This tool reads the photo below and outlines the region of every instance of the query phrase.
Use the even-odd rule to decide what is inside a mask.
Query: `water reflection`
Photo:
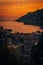
[[[39,28],[41,27],[37,26],[27,25],[25,25],[22,23],[14,21],[2,21],[4,22],[0,22],[0,26],[4,26],[2,27],[6,28],[10,29],[8,28],[13,29],[13,32],[20,32],[27,33],[31,32],[40,31],[42,32],[43,30]]]

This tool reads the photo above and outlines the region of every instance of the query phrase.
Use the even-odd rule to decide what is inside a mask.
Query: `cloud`
[[[33,2],[34,3],[39,2],[43,2],[43,0],[0,0],[0,5],[5,5],[16,4],[23,4],[32,3]]]

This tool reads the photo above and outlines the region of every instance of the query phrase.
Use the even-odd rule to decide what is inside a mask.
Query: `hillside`
[[[16,20],[16,21],[20,22],[24,22],[22,23],[29,25],[34,25],[43,27],[43,9],[38,10],[33,12],[30,12]]]

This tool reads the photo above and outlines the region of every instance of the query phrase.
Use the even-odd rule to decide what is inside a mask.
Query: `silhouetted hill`
[[[43,9],[38,10],[33,12],[30,12],[18,19],[16,21],[20,22],[24,22],[24,24],[31,25],[33,25],[42,26],[43,29],[43,10]]]

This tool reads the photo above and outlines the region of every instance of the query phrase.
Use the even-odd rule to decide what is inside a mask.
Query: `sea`
[[[12,32],[17,33],[17,32],[24,33],[30,33],[38,31],[43,32],[43,29],[40,28],[40,26],[28,25],[24,24],[23,22],[11,21],[0,21],[0,26],[3,27],[5,28],[3,29],[12,29]]]

